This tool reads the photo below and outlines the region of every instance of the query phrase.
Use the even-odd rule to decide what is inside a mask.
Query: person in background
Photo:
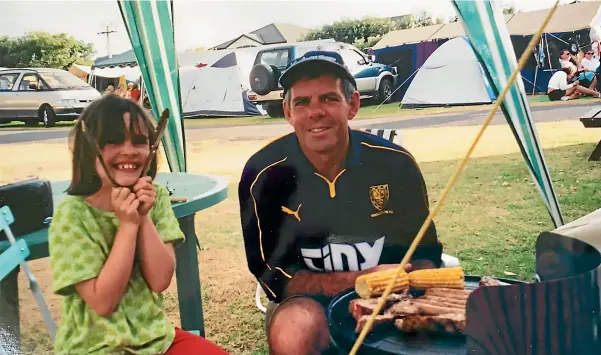
[[[559,59],[562,68],[568,68],[574,73],[573,80],[578,80],[580,86],[596,91],[597,81],[594,71],[588,71],[582,64],[577,57],[571,55],[568,49],[563,49]]]
[[[132,83],[132,88],[130,92],[130,99],[135,102],[138,103],[139,103],[141,92],[138,87],[137,83]]]
[[[586,52],[584,56],[581,60],[580,62],[583,68],[588,71],[592,72],[596,72],[598,68],[600,63],[599,60],[594,58],[593,55],[594,53],[592,49]]]
[[[105,90],[103,94],[103,96],[106,96],[111,95],[115,93],[115,89],[113,85],[108,85]]]
[[[553,101],[562,100],[564,101],[578,98],[582,94],[588,94],[594,97],[600,97],[600,93],[582,86],[577,79],[572,83],[568,83],[574,76],[574,69],[571,67],[565,67],[555,72],[549,81],[547,93],[550,100]]]
[[[127,89],[126,89],[124,84],[119,84],[115,92],[115,94],[123,98],[126,98],[127,94]]]

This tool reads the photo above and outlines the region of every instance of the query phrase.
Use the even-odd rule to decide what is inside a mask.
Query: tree
[[[32,32],[20,37],[11,38],[5,36],[0,38],[0,67],[42,67],[55,68],[67,70],[74,62],[83,63],[91,63],[90,57],[94,52],[93,44],[87,44],[72,37],[64,33],[52,35],[46,32]]]
[[[438,23],[442,23],[442,19],[434,19],[426,13],[424,13],[418,17],[412,16],[402,16],[399,20],[395,21],[389,18],[380,18],[368,17],[361,20],[357,19],[347,19],[335,22],[331,25],[325,25],[318,29],[309,31],[301,40],[305,41],[331,38],[339,42],[353,44],[360,49],[371,47],[381,39],[381,37],[391,31],[408,28],[426,26]]]
[[[503,8],[503,14],[514,14],[515,12],[515,8],[510,6],[508,6]]]

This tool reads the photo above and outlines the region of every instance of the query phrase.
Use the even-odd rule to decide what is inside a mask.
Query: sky
[[[449,0],[339,0],[319,1],[315,0],[299,1],[288,0],[256,1],[250,0],[236,1],[174,0],[174,12],[176,47],[178,52],[199,47],[211,47],[272,23],[289,23],[308,28],[315,28],[343,19],[355,18],[359,19],[367,16],[386,17],[398,16],[410,13],[417,14],[427,10],[432,16],[447,18],[456,15]],[[107,44],[106,35],[97,34],[106,30],[106,26],[117,32],[110,35],[110,50],[113,55],[126,51],[131,48],[116,0],[42,1],[23,0],[19,1],[0,0],[0,36],[20,36],[33,31],[45,31],[53,34],[66,33],[84,42],[93,44],[96,51],[93,57],[107,55]],[[505,0],[501,2],[510,4],[520,11],[527,11],[551,7],[555,0]],[[562,4],[571,0],[560,0]]]

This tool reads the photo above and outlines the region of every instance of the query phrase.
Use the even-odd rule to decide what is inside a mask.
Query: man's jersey
[[[299,269],[318,272],[361,271],[383,264],[399,263],[429,214],[427,193],[422,175],[413,157],[403,148],[375,135],[349,129],[350,142],[342,171],[331,181],[319,174],[305,156],[294,132],[274,141],[253,155],[244,167],[239,185],[241,220],[249,270],[256,276],[271,301],[280,302],[288,282]],[[411,259],[427,259],[440,267],[442,250],[433,222]]]

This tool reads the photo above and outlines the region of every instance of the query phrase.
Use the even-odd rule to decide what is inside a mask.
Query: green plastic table
[[[187,202],[172,203],[173,210],[186,237],[185,242],[178,245],[176,249],[177,262],[176,267],[176,274],[180,315],[182,329],[197,332],[204,336],[204,327],[201,292],[196,244],[198,239],[195,233],[194,222],[195,213],[215,205],[226,199],[228,183],[226,179],[222,177],[206,175],[197,175],[186,173],[159,173],[155,180],[165,186],[172,192],[171,197],[187,197]],[[19,318],[18,283],[17,270],[3,279],[0,285],[0,327],[5,333],[3,338],[10,338],[12,344],[17,346],[20,338]],[[30,250],[30,255],[27,260],[44,258],[49,256],[48,245],[48,227],[16,238],[25,240]],[[65,192],[70,181],[52,182],[53,199],[54,207],[66,196]],[[11,246],[8,241],[1,241],[0,246],[0,252],[3,252]]]

